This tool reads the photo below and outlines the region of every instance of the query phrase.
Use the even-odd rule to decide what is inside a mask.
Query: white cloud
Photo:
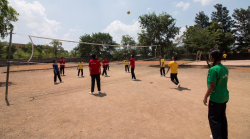
[[[210,3],[216,0],[192,0],[195,2],[202,2],[200,3],[204,6],[205,5],[211,4]]]
[[[180,12],[179,11],[175,11],[174,14],[174,15],[178,15]]]
[[[187,10],[190,5],[190,3],[189,3],[180,2],[176,4],[176,7],[182,7],[184,9],[182,10]]]
[[[60,24],[62,23],[55,21],[57,20],[51,20],[47,18],[45,12],[45,8],[37,1],[32,2],[34,3],[28,3],[27,1],[23,0],[9,0],[11,6],[17,10],[20,15],[18,18],[20,19],[17,21],[18,25],[25,26],[33,30],[31,31],[33,35],[37,35],[49,37],[54,37],[56,36],[56,32],[61,28]]]
[[[150,7],[146,9],[148,10],[152,9],[150,8]]]
[[[122,2],[121,3],[122,5],[126,5],[126,3]]]
[[[135,39],[136,42],[137,38],[137,33],[140,33],[141,32],[140,23],[138,21],[134,21],[134,23],[130,25],[127,25],[121,22],[121,21],[116,20],[111,23],[111,24],[107,26],[107,28],[102,31],[106,33],[110,33],[110,34],[117,43],[120,43],[121,41],[122,35],[126,35],[127,34],[131,36]]]

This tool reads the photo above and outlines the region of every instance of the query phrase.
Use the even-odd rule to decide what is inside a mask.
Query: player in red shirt
[[[96,79],[97,83],[97,87],[100,95],[101,93],[100,81],[101,65],[99,60],[97,60],[97,56],[94,54],[93,53],[92,58],[89,62],[89,70],[91,78],[92,83],[91,84],[91,92],[88,93],[93,94],[94,90],[95,82]]]
[[[65,76],[64,71],[65,65],[65,61],[63,57],[62,56],[60,62],[59,60],[60,66],[60,72],[61,76]]]
[[[104,60],[102,62],[103,67],[103,71],[102,76],[105,74],[107,76],[108,76],[107,73],[107,68],[108,62],[105,57]]]
[[[108,71],[110,66],[109,65],[109,60],[107,58],[107,67]]]
[[[135,73],[134,75],[135,64],[134,55],[131,55],[130,64],[131,68],[131,72],[132,78],[130,79],[135,80],[136,80]]]

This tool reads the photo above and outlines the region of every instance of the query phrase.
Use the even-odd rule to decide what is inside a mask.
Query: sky
[[[215,11],[214,5],[219,3],[226,7],[230,11],[230,15],[232,15],[234,9],[238,8],[238,9],[242,8],[246,9],[250,4],[250,0],[35,0],[9,0],[9,5],[13,7],[20,14],[18,21],[13,23],[15,26],[14,33],[24,34],[26,35],[13,35],[13,43],[22,43],[26,44],[30,41],[27,35],[32,35],[50,38],[71,40],[78,41],[80,36],[86,34],[90,34],[100,32],[110,33],[110,34],[117,43],[120,43],[122,35],[126,35],[127,34],[131,36],[137,41],[137,33],[141,32],[139,20],[139,16],[154,12],[158,14],[166,12],[176,19],[176,26],[181,27],[180,36],[185,29],[185,26],[189,26],[194,25],[194,21],[196,14],[203,10],[210,18],[212,12]],[[4,39],[8,42],[9,37]],[[128,16],[127,11],[131,12]],[[35,40],[39,42],[43,40]]]

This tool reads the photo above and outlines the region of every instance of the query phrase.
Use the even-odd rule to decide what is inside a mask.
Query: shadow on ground
[[[94,96],[99,97],[104,97],[108,95],[105,93],[100,93],[98,94],[93,94]]]
[[[6,82],[0,82],[0,87],[5,87],[6,86]],[[16,85],[11,82],[9,82],[8,86],[14,85]]]
[[[135,79],[137,80],[132,80],[135,81],[143,81],[139,79]]]
[[[191,89],[184,87],[180,87],[178,88],[172,88],[170,89],[175,89],[179,91],[187,90],[190,91]]]

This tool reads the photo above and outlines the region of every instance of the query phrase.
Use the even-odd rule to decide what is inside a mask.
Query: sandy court
[[[206,74],[209,69],[199,68],[188,68],[180,67],[178,77],[182,86],[180,90],[177,90],[175,85],[170,81],[169,75],[165,78],[160,76],[159,67],[154,64],[137,64],[135,70],[135,75],[139,81],[131,81],[131,73],[125,73],[123,64],[113,64],[108,72],[109,77],[101,77],[101,86],[102,94],[98,95],[96,89],[94,95],[90,95],[90,78],[87,67],[84,67],[84,78],[77,78],[77,71],[75,67],[65,69],[66,76],[63,76],[64,83],[57,85],[53,85],[53,74],[52,69],[31,71],[14,72],[10,72],[9,99],[11,106],[7,106],[4,100],[5,84],[6,74],[1,72],[0,75],[0,110],[0,138],[78,138],[115,139],[119,138],[130,139],[138,138],[197,139],[209,139],[210,131],[207,116],[208,109],[202,102],[206,89]],[[229,138],[242,139],[250,139],[250,111],[249,107],[250,103],[250,95],[249,91],[250,79],[250,70],[234,70],[230,69],[228,88],[230,92],[230,99],[227,106],[227,114],[229,129]]]

